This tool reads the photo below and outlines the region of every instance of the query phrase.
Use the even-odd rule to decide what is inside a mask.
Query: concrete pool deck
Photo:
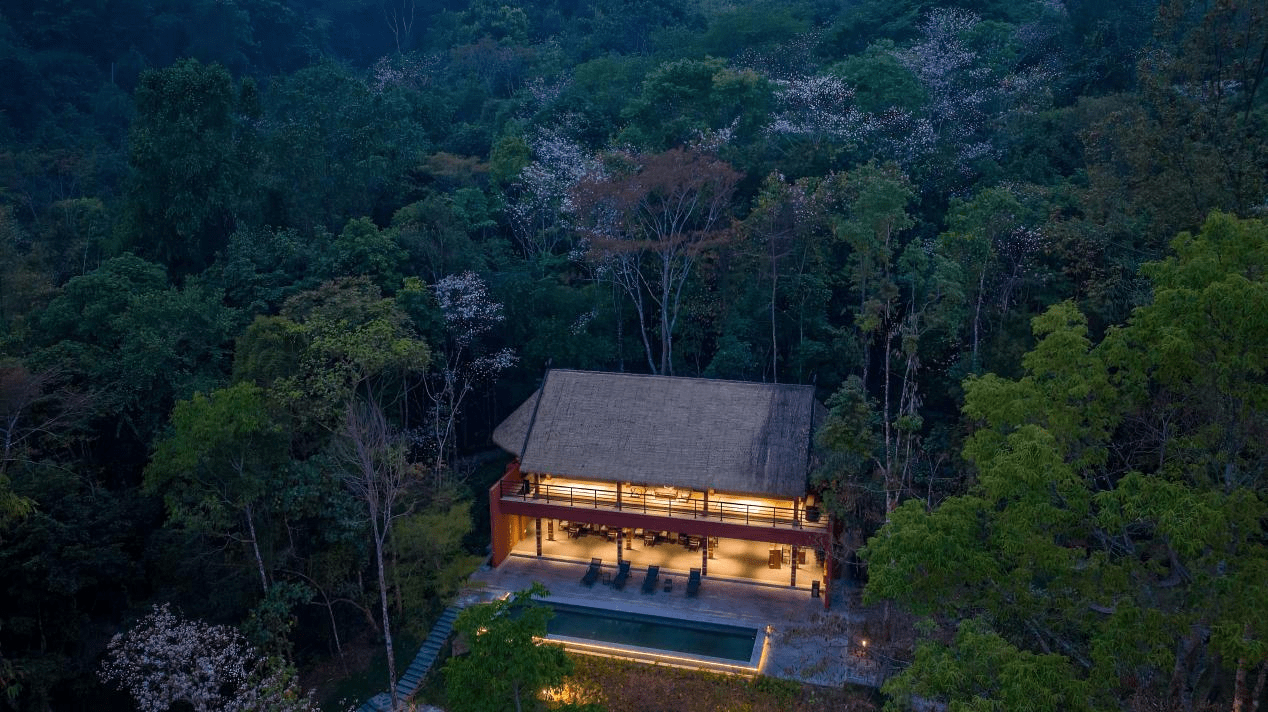
[[[539,582],[562,601],[619,611],[653,614],[673,618],[707,620],[768,631],[768,648],[758,671],[763,675],[833,687],[848,683],[876,686],[878,670],[870,661],[855,654],[861,649],[857,633],[862,617],[848,610],[842,586],[834,587],[831,610],[824,611],[822,599],[812,598],[806,590],[705,577],[696,598],[685,596],[686,571],[661,570],[661,582],[651,594],[640,592],[644,570],[635,568],[624,590],[618,591],[600,582],[589,588],[579,583],[586,569],[585,564],[514,555],[497,568],[485,568],[473,574],[463,596],[463,604],[491,600]],[[674,579],[672,592],[663,592],[663,580]],[[603,567],[605,574],[615,572],[615,563]]]

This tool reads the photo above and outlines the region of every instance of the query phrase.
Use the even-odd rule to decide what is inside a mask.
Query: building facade
[[[813,595],[826,595],[831,575],[832,521],[807,490],[814,429],[827,413],[808,386],[562,370],[550,370],[539,389],[494,430],[494,442],[517,457],[489,491],[494,566],[513,554],[542,556],[546,549],[556,556],[585,560],[584,554],[611,551],[612,560],[665,561],[666,552],[674,551],[672,561],[694,563],[702,572],[810,589]]]

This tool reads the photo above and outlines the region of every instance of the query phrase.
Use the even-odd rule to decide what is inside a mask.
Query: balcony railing
[[[826,528],[826,522],[813,514],[813,521],[807,518],[807,510],[761,504],[727,502],[724,498],[706,502],[702,499],[687,499],[657,494],[653,491],[639,493],[623,491],[619,502],[615,490],[571,485],[531,484],[524,482],[502,481],[500,491],[501,499],[572,507],[648,514],[678,518],[725,522],[755,526],[770,526],[800,528]]]

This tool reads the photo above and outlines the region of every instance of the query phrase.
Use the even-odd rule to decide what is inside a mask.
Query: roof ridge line
[[[714,378],[699,376],[671,376],[660,374],[652,374],[574,369],[548,369],[551,371],[555,371],[588,375],[659,379],[666,379],[712,383],[722,383],[733,384],[748,387],[767,387],[809,389],[816,389],[815,384],[772,383],[732,379]]]

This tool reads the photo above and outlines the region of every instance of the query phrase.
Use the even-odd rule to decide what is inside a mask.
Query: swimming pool
[[[555,614],[548,623],[548,636],[557,636],[673,653],[738,662],[747,665],[756,655],[757,629],[702,621],[678,619],[640,613],[595,608],[554,601],[546,601],[554,610]]]

